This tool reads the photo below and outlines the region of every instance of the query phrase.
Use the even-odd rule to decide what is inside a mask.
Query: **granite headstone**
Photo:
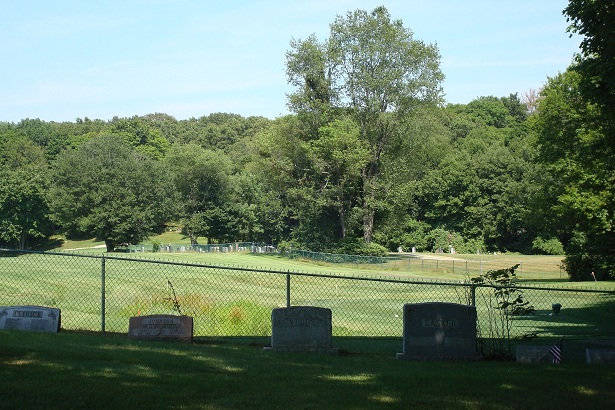
[[[149,315],[145,316],[140,316],[130,317],[129,322],[129,327],[128,336],[133,339],[150,340],[165,340],[192,341],[193,333],[193,318],[189,316],[163,315]]]
[[[339,350],[332,347],[332,315],[331,310],[327,308],[308,306],[290,306],[292,307],[279,308],[273,309],[271,317],[272,325],[271,347],[267,349],[289,351],[316,351],[332,353],[337,353]]]
[[[423,360],[454,360],[458,361],[477,360],[476,327],[477,314],[474,306],[443,302],[428,302],[424,303],[405,304],[403,308],[403,353],[398,353],[397,357],[402,359]]]
[[[0,329],[11,329],[42,332],[50,332],[54,333],[60,331],[61,323],[61,312],[59,308],[54,308],[39,306],[6,306],[0,308]]]

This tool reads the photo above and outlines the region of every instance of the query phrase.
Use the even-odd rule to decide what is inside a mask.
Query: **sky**
[[[115,116],[126,117],[162,112],[181,120],[221,112],[274,119],[288,113],[286,95],[292,91],[285,73],[285,54],[292,39],[304,39],[313,34],[322,42],[330,36],[329,25],[339,16],[358,9],[370,11],[384,4],[393,19],[398,19],[414,33],[414,39],[437,45],[441,55],[441,69],[446,77],[442,85],[447,103],[467,103],[481,96],[501,97],[536,89],[569,66],[580,42],[578,35],[570,39],[562,11],[567,5],[567,0],[354,0],[254,0],[122,0],[85,1],[81,0],[0,0],[0,121],[16,123],[27,118],[48,121],[74,121],[78,118],[110,120]]]

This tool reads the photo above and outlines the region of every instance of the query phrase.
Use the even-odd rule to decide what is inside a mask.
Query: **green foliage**
[[[546,240],[540,237],[536,237],[532,243],[532,247],[536,252],[540,254],[555,255],[560,255],[564,254],[564,249],[562,244],[560,240],[556,238],[550,238]]]
[[[180,196],[183,229],[183,233],[190,237],[192,243],[196,243],[196,238],[200,236],[205,237],[222,238],[225,230],[226,208],[229,197],[230,185],[231,162],[224,153],[205,149],[195,144],[174,145],[164,161],[175,176],[174,184]]]
[[[403,226],[403,230],[399,234],[399,238],[390,238],[394,243],[398,243],[407,252],[414,248],[419,252],[429,251],[429,244],[427,234],[430,229],[430,225],[426,223],[409,218]]]
[[[387,255],[387,250],[384,246],[374,243],[366,244],[361,238],[345,238],[339,242],[337,247],[331,250],[332,253],[335,253],[348,255],[375,256],[382,257]]]
[[[25,249],[52,234],[52,226],[49,214],[49,208],[46,196],[46,192],[49,186],[49,178],[47,164],[43,150],[26,137],[14,137],[3,142],[0,158],[0,220],[0,242],[10,247]]]
[[[164,157],[169,148],[169,141],[163,136],[161,132],[148,126],[143,120],[138,117],[134,117],[129,119],[118,119],[113,122],[112,133],[122,136],[127,143],[142,152],[156,159],[160,159]]]
[[[615,15],[613,11],[613,3],[609,0],[569,0],[569,4],[564,11],[570,25],[567,30],[572,34],[576,33],[584,37],[580,44],[581,52],[576,58],[574,70],[580,73],[583,78],[580,88],[581,92],[590,100],[604,108],[604,120],[612,127],[615,116],[613,109],[615,105],[615,86],[613,82],[613,72],[615,68],[615,56],[613,51],[615,47]]]
[[[152,252],[159,252],[161,248],[162,244],[163,243],[157,240],[152,240],[151,242],[152,248]]]
[[[602,147],[609,137],[602,125],[602,120],[600,108],[585,99],[580,91],[581,75],[572,69],[554,78],[550,79],[544,89],[538,105],[538,115],[534,123],[540,149],[539,161],[543,163],[545,169],[552,177],[553,184],[548,195],[544,197],[543,207],[549,209],[556,217],[555,225],[566,234],[563,241],[568,261],[565,265],[571,278],[587,278],[587,271],[594,271],[601,277],[615,277],[615,219],[613,214],[615,207],[615,163],[612,156]],[[571,240],[575,236],[583,239],[581,246]]]
[[[49,214],[49,208],[46,193],[49,181],[46,168],[31,166],[12,168],[0,165],[0,207],[0,243],[4,243],[11,247],[22,249],[27,249],[35,239],[48,237],[52,232],[52,226]]]
[[[424,44],[412,38],[412,32],[403,26],[401,20],[392,20],[386,8],[381,6],[369,13],[363,10],[348,12],[346,16],[338,16],[330,28],[330,38],[322,44],[313,36],[304,41],[294,41],[290,44],[293,49],[287,53],[287,74],[290,82],[298,90],[289,96],[290,107],[299,113],[299,118],[307,121],[307,129],[313,131],[331,122],[331,115],[341,112],[352,117],[360,129],[358,134],[369,154],[361,165],[362,188],[356,195],[355,201],[362,209],[362,233],[366,243],[371,243],[374,234],[376,213],[384,210],[386,201],[381,192],[385,191],[382,180],[383,155],[394,155],[402,136],[400,130],[404,115],[423,104],[433,104],[441,101],[440,81],[444,78],[439,68],[439,55],[436,46]]]
[[[173,206],[174,195],[169,174],[160,163],[145,156],[128,145],[119,136],[107,135],[95,138],[81,145],[77,149],[63,152],[53,164],[52,173],[53,184],[49,192],[50,206],[55,219],[69,234],[89,234],[105,241],[109,252],[114,251],[117,246],[124,244],[137,244],[144,240],[174,214]]]
[[[509,124],[509,110],[501,99],[491,96],[486,97],[480,97],[468,103],[465,109],[470,115],[471,117],[475,117],[479,123],[498,128],[506,128]]]
[[[465,106],[451,106],[446,109],[447,123],[453,132],[452,148],[440,162],[439,166],[429,171],[419,183],[417,193],[418,210],[417,217],[432,226],[439,226],[450,232],[457,232],[463,239],[475,241],[474,245],[479,245],[473,252],[486,246],[488,250],[520,251],[525,249],[536,229],[533,223],[539,223],[530,219],[532,199],[539,186],[536,177],[536,167],[531,161],[535,155],[529,130],[521,124],[522,113],[518,100],[514,95],[503,100],[492,97],[479,99]],[[460,123],[465,124],[462,129],[455,129]],[[462,246],[458,244],[455,248],[461,250]]]

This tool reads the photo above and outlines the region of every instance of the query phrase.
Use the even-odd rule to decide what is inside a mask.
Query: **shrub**
[[[540,237],[536,237],[532,243],[532,250],[538,254],[555,255],[560,255],[564,254],[564,249],[562,243],[556,238],[552,238],[545,240]]]
[[[345,238],[339,243],[337,248],[331,250],[332,253],[346,254],[351,255],[372,256],[383,257],[387,255],[387,250],[384,246],[374,243],[366,244],[362,238]]]

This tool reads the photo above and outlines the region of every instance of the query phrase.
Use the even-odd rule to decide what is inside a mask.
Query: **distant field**
[[[291,259],[275,255],[243,253],[149,253],[128,254],[133,257],[161,259],[199,263],[221,264],[287,271],[330,273],[346,275],[360,275],[447,280],[460,281],[477,276],[489,270],[507,268],[518,264],[520,265],[516,272],[519,280],[536,284],[569,284],[567,274],[560,268],[564,256],[504,254],[454,254],[417,253],[413,254],[390,254],[396,257],[402,257],[383,264],[340,264],[300,259]],[[104,253],[104,242],[80,241],[68,241],[54,251],[77,250],[84,252]],[[153,240],[160,243],[189,244],[189,239],[178,233],[167,232],[144,243],[151,244]],[[593,286],[588,282],[575,283],[575,286]]]

